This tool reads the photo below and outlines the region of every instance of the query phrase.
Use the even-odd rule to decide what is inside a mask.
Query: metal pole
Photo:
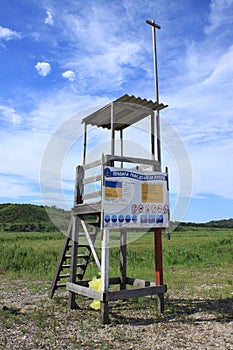
[[[156,285],[163,285],[163,274],[162,251],[162,232],[161,228],[156,228],[154,231],[154,240],[155,262],[155,273]],[[154,56],[154,69],[155,91],[155,102],[159,103],[158,77],[157,67],[157,63],[156,40],[156,28],[158,29],[162,28],[157,24],[156,25],[154,20],[150,21],[146,19],[146,23],[151,25],[152,27],[153,48]],[[161,169],[161,154],[160,131],[160,124],[159,111],[157,110],[156,116],[157,138],[157,152],[158,160],[160,164],[160,171]],[[157,296],[158,298],[158,304],[159,312],[163,312],[164,304],[164,296],[165,295],[161,294]]]
[[[161,28],[158,24],[157,25],[153,19],[152,21],[146,20],[146,23],[152,26],[152,32],[153,46],[154,66],[154,73],[155,93],[155,102],[159,104],[159,96],[158,79],[157,60],[156,40],[156,29],[161,29]],[[160,120],[159,111],[157,110],[156,116],[157,136],[157,152],[158,160],[161,166],[161,151],[160,132]]]
[[[84,124],[84,138],[83,153],[83,165],[85,165],[86,161],[86,155],[87,139],[87,126],[85,122]]]
[[[111,106],[111,155],[114,156],[115,154],[115,119],[114,108],[114,104],[112,101]],[[111,161],[111,166],[114,166],[114,161]]]

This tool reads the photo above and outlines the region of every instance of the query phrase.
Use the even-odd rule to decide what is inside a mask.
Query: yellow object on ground
[[[99,291],[101,290],[101,278],[93,277],[91,281],[89,283],[89,287],[94,290]],[[90,305],[91,308],[95,310],[100,310],[101,306],[100,301],[98,300],[93,300],[93,301]]]

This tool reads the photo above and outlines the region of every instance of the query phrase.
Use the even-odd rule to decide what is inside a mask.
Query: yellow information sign
[[[142,201],[144,203],[163,203],[163,188],[162,184],[152,184],[144,183],[141,185]]]
[[[122,182],[114,181],[106,181],[105,184],[105,198],[122,198]]]

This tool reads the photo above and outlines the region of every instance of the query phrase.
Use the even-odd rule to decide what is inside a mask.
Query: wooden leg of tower
[[[155,270],[156,285],[163,285],[163,273],[162,254],[162,230],[159,228],[154,230],[154,240],[155,250],[154,248],[155,254]],[[164,294],[159,294],[157,295],[158,305],[158,311],[159,313],[163,313],[164,311]]]
[[[126,288],[126,276],[127,270],[126,263],[127,245],[127,238],[126,234],[127,234],[126,230],[121,230],[120,233],[120,271],[121,277],[120,275],[121,280],[120,287],[121,290],[125,290]]]
[[[73,218],[72,238],[72,246],[71,259],[70,266],[71,264],[70,271],[70,282],[72,283],[76,283],[77,265],[78,242],[78,224],[77,226],[78,219],[75,215]],[[76,309],[77,307],[77,305],[75,301],[75,293],[73,292],[69,292],[69,305],[70,309]]]
[[[158,312],[159,314],[164,312],[164,294],[157,294],[157,306]]]
[[[102,241],[101,254],[101,290],[104,294],[105,297],[106,296],[108,292],[109,286],[109,229],[103,229]],[[102,323],[105,324],[109,323],[109,314],[108,301],[104,296],[104,299],[101,303],[101,313]]]

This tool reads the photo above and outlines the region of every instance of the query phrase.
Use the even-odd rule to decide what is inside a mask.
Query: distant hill
[[[56,207],[47,207],[29,204],[16,204],[7,203],[3,204],[0,204],[0,223],[3,231],[47,231],[45,232],[58,230],[57,226],[62,229],[67,229],[70,216],[70,212],[64,210]],[[53,218],[53,222],[50,220],[49,216]],[[52,223],[56,222],[56,226]]]
[[[6,203],[4,204],[0,204],[0,230],[5,231],[20,231],[18,232],[27,231],[39,231],[41,232],[56,231],[60,229],[67,230],[70,218],[70,211],[66,211],[62,209],[58,208],[54,206],[50,207],[46,206],[46,207],[37,205],[27,204],[16,204]],[[217,220],[210,221],[205,223],[195,223],[191,222],[171,223],[177,226],[178,231],[182,227],[194,226],[199,227],[231,228],[233,228],[233,218],[229,219]],[[50,217],[54,219],[51,222]],[[53,224],[56,222],[56,225]]]
[[[216,220],[215,220],[204,223],[183,222],[177,223],[178,222],[172,223],[176,226],[178,226],[178,230],[180,227],[186,227],[190,226],[197,227],[204,227],[221,228],[233,228],[233,218],[228,219]]]

